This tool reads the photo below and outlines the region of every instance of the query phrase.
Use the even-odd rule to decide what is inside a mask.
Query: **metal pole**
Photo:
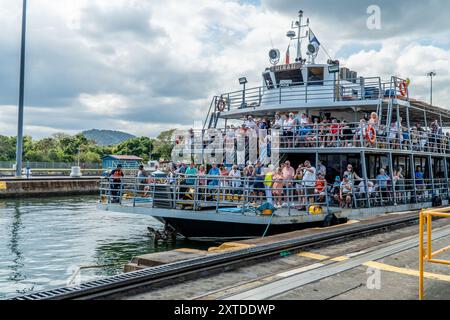
[[[433,77],[437,75],[436,74],[433,70],[432,72],[430,72],[426,75],[430,76],[430,84],[431,82],[430,89],[430,104],[432,107],[433,103]]]
[[[298,27],[297,44],[297,57],[296,62],[300,62],[302,60],[301,47],[301,33],[302,23],[303,11],[299,11],[299,19],[298,23],[299,23]]]
[[[27,1],[23,0],[22,26],[21,45],[20,73],[20,85],[19,94],[18,117],[18,128],[16,148],[16,177],[21,177],[22,173],[22,167],[23,145],[23,125],[24,103],[24,83],[25,61],[26,23],[26,9]]]
[[[431,79],[430,94],[430,104],[432,107],[433,103],[433,75],[432,73],[430,77]]]

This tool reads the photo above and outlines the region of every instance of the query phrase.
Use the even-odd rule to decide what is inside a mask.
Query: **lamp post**
[[[436,73],[432,71],[427,74],[430,78],[431,85],[430,86],[430,104],[432,107],[433,103],[433,77],[436,76]]]
[[[21,45],[20,71],[20,84],[19,93],[18,116],[18,129],[16,147],[16,177],[22,177],[22,168],[23,146],[23,125],[24,103],[24,86],[25,64],[25,57],[26,23],[26,13],[27,1],[23,0],[22,24]]]
[[[246,87],[246,83],[248,82],[246,77],[241,77],[243,78],[239,78],[239,82],[242,86],[243,84],[243,92],[241,108],[245,108],[246,106],[246,104],[245,99],[246,99],[245,95]]]

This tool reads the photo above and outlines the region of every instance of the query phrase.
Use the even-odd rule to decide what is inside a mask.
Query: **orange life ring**
[[[217,104],[217,109],[219,112],[223,112],[225,110],[226,104],[223,98],[220,98],[220,99]]]
[[[407,94],[407,85],[406,81],[402,81],[401,83],[400,81],[399,88],[401,95],[405,97]]]
[[[369,125],[367,130],[366,133],[366,140],[370,142],[372,145],[375,144],[377,136],[375,128],[371,125]]]

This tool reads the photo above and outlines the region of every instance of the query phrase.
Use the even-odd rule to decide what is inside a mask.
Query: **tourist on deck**
[[[314,192],[316,180],[316,169],[311,165],[310,161],[307,160],[301,168],[303,171],[303,177],[302,179],[303,185],[305,189],[305,194],[307,198],[308,204],[314,203]]]
[[[231,182],[230,182],[233,194],[242,194],[241,185],[242,187],[241,180],[241,171],[239,170],[237,165],[233,165],[233,166],[228,175],[231,177]]]
[[[188,185],[195,185],[196,183],[196,177],[198,173],[194,163],[191,163],[189,167],[186,169],[185,174],[186,179],[185,180],[185,184]]]
[[[341,206],[340,190],[341,184],[341,179],[338,175],[337,177],[336,175],[335,180],[329,192],[335,202]]]
[[[361,119],[359,125],[356,129],[353,140],[353,145],[356,146],[363,146],[366,139],[367,129],[367,123],[365,119]]]
[[[136,177],[137,179],[136,178],[138,185],[138,190],[142,191],[143,190],[144,190],[148,180],[148,174],[146,170],[144,169],[144,165],[140,165],[139,168],[139,170]]]
[[[229,184],[227,178],[229,175],[229,173],[226,167],[225,166],[221,166],[220,169],[220,175],[221,177],[220,182],[220,186],[223,188],[228,188],[229,186]]]
[[[337,146],[336,143],[338,141],[340,134],[340,126],[337,121],[336,119],[333,119],[329,130],[328,139],[328,147],[333,147]]]
[[[124,176],[124,174],[122,170],[122,165],[118,164],[116,168],[117,169],[112,170],[109,175],[110,181],[110,185],[111,203],[119,203],[120,201],[121,194],[120,190],[122,189],[122,179]]]
[[[245,178],[244,183],[245,188],[248,190],[249,196],[249,201],[253,203],[256,202],[256,195],[254,186],[256,174],[256,172],[253,165],[248,165],[245,171],[244,178]]]
[[[251,115],[248,115],[246,121],[244,123],[246,127],[246,128],[255,130],[257,128],[257,124]]]
[[[205,167],[202,165],[200,165],[198,171],[199,181],[199,185],[201,186],[205,186],[207,184],[206,173]]]
[[[290,149],[292,145],[293,147],[294,134],[294,130],[296,122],[295,123],[294,114],[290,113],[287,120],[284,124],[283,129],[283,134],[285,141],[285,146]]]
[[[315,185],[314,193],[318,198],[318,203],[324,203],[326,198],[326,181],[321,173],[318,173],[317,178]]]
[[[255,166],[254,191],[257,201],[258,201],[262,204],[264,200],[265,190],[265,183],[264,185],[265,173],[263,172],[263,168],[260,163]]]
[[[348,123],[344,120],[342,122],[341,133],[341,137],[340,139],[342,144],[341,146],[345,148],[350,147],[352,146],[353,132]]]
[[[273,177],[273,189],[272,191],[274,198],[277,209],[282,207],[284,182],[283,173],[283,168],[279,167]]]
[[[356,195],[358,200],[359,200],[361,206],[363,206],[365,201],[373,199],[375,194],[375,185],[372,181],[368,180],[367,183],[367,188],[364,180],[360,180],[362,181],[358,184],[358,191],[359,191]]]
[[[324,177],[326,177],[327,171],[326,167],[320,159],[317,163],[317,174],[321,174]]]
[[[340,187],[340,196],[341,206],[343,207],[350,208],[352,207],[353,189],[353,184],[350,180],[348,175],[344,175],[344,177]]]
[[[355,181],[359,181],[363,179],[355,172],[354,173],[353,165],[349,164],[348,163],[347,169],[343,174],[343,176],[348,176],[348,177],[350,181],[354,186],[355,182]]]
[[[415,178],[416,190],[418,198],[421,200],[424,194],[424,192],[426,188],[424,178],[424,173],[421,167],[417,165],[415,173]]]
[[[398,149],[398,139],[399,137],[398,132],[398,128],[395,122],[394,121],[391,125],[389,132],[389,147],[392,149]]]
[[[220,171],[216,163],[213,163],[211,168],[208,173],[208,176],[220,176]],[[213,187],[217,187],[219,184],[219,179],[215,178],[209,178],[208,183],[209,186]]]
[[[381,193],[381,198],[382,203],[385,201],[389,202],[390,201],[390,197],[389,193],[388,182],[392,179],[390,179],[389,175],[387,175],[385,170],[383,169],[384,168],[380,169],[379,174],[376,178],[377,184]]]
[[[286,189],[285,198],[285,204],[282,205],[294,205],[293,187],[295,172],[295,170],[291,165],[290,161],[286,161],[282,170],[283,177],[284,181],[284,185]]]
[[[273,204],[273,196],[272,192],[273,184],[274,171],[274,167],[273,165],[269,165],[269,167],[265,170],[264,179],[264,183],[266,199],[268,203]]]
[[[298,201],[301,205],[305,206],[306,205],[306,201],[304,189],[302,180],[303,178],[303,174],[302,165],[300,165],[297,169],[294,178],[294,183],[295,191],[297,195]]]
[[[283,120],[280,115],[280,114],[276,113],[274,118],[274,122],[272,126],[273,129],[280,130],[282,129],[284,124]]]
[[[376,130],[377,130],[380,124],[379,122],[379,118],[377,114],[378,113],[372,112],[370,116],[369,123],[367,124],[374,126]]]
[[[185,174],[186,170],[187,170],[187,166],[185,162],[182,162],[179,167],[177,171],[178,174]]]
[[[430,146],[431,152],[436,152],[437,150],[437,141],[439,129],[439,125],[438,120],[435,120],[431,123],[430,128],[431,129],[430,136]]]
[[[401,167],[393,172],[393,179],[394,199],[394,205],[397,205],[398,202],[403,202],[405,189],[404,180],[404,178]]]

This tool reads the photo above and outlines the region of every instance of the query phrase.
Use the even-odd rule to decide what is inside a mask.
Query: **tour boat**
[[[269,55],[271,65],[262,72],[263,86],[247,89],[245,77],[239,80],[244,89],[215,96],[212,100],[203,128],[193,130],[185,137],[176,138],[174,152],[188,160],[194,158],[198,164],[211,165],[208,159],[217,158],[217,152],[224,156],[226,166],[251,162],[252,155],[239,149],[230,154],[215,145],[211,153],[212,141],[226,144],[230,135],[234,140],[239,133],[235,128],[242,126],[243,119],[251,115],[253,119],[272,119],[277,115],[288,115],[293,112],[297,118],[295,127],[273,127],[264,141],[257,135],[258,153],[265,149],[265,159],[259,154],[256,159],[264,162],[271,161],[277,165],[289,160],[294,169],[307,160],[317,169],[320,160],[326,170],[327,189],[325,201],[300,205],[297,200],[269,213],[257,210],[258,196],[252,195],[252,186],[244,180],[240,186],[242,192],[235,192],[229,177],[191,177],[191,183],[186,184],[188,177],[170,177],[165,180],[140,181],[133,177],[124,177],[119,191],[114,191],[119,201],[112,201],[111,182],[106,180],[102,183],[100,209],[114,212],[124,212],[152,216],[164,224],[168,232],[174,232],[191,239],[242,239],[292,231],[312,226],[328,225],[351,219],[361,219],[368,216],[420,209],[449,202],[449,172],[450,140],[446,131],[450,124],[450,111],[412,98],[409,93],[412,81],[395,76],[387,80],[380,77],[363,77],[343,66],[337,60],[329,59],[324,63],[317,63],[321,45],[301,11],[286,36],[297,43],[297,55],[291,63],[289,53],[283,65],[279,49],[271,49]],[[342,180],[349,164],[353,165],[353,173],[347,174],[354,186],[349,198],[334,197],[333,184]],[[244,145],[248,146],[253,138],[243,137]],[[240,143],[232,142],[235,148]],[[196,149],[195,155],[189,152]]]

